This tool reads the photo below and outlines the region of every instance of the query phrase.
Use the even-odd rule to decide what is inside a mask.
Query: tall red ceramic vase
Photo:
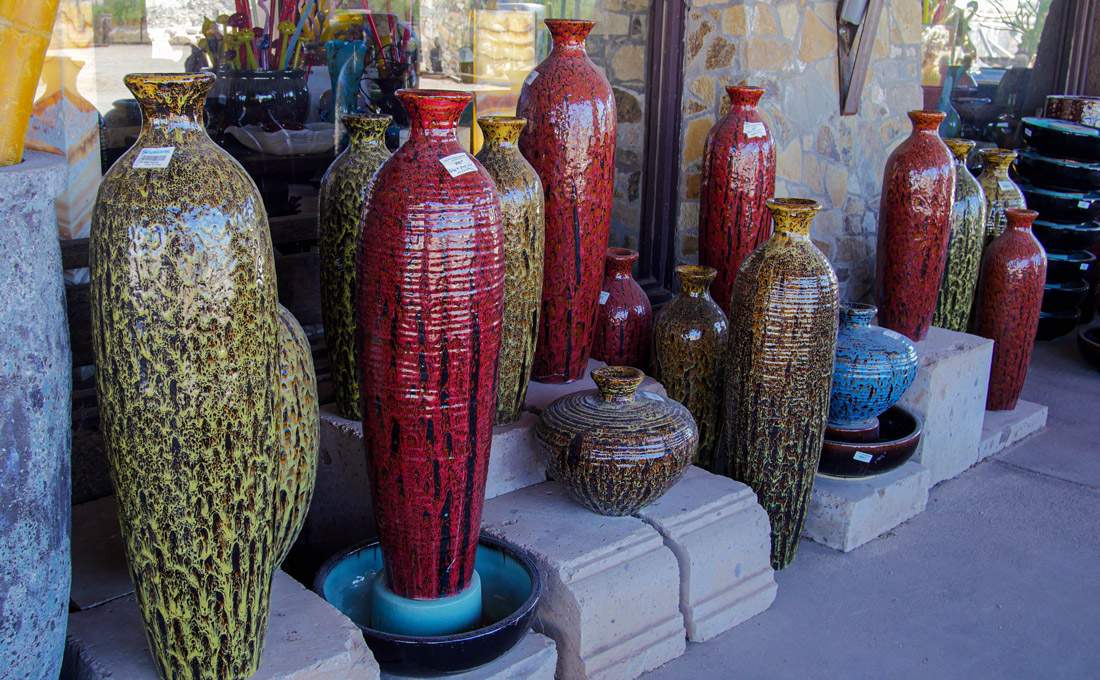
[[[712,297],[723,311],[727,311],[736,275],[744,259],[771,235],[772,220],[764,202],[775,194],[776,152],[774,139],[756,108],[765,90],[760,87],[730,86],[726,88],[732,108],[710,131],[705,142],[700,212],[701,262],[717,270],[717,276],[711,287]]]
[[[1024,385],[1037,331],[1047,269],[1046,252],[1031,231],[1032,223],[1039,214],[1035,211],[1010,208],[1005,211],[1007,222],[1006,230],[988,246],[983,259],[979,285],[977,328],[978,335],[995,340],[986,409],[993,411],[1014,409]]]
[[[504,277],[502,213],[495,185],[482,166],[460,146],[456,136],[458,118],[473,96],[466,92],[403,90],[396,93],[411,118],[410,139],[379,168],[364,207],[358,254],[359,367],[364,435],[372,495],[389,587],[401,597],[432,599],[459,594],[470,583],[478,541],[496,398],[496,367],[500,343]]]
[[[946,261],[955,184],[955,170],[951,153],[938,134],[939,125],[946,115],[938,111],[910,111],[909,116],[913,126],[913,133],[898,146],[886,161],[879,217],[876,274],[879,325],[907,335],[913,341],[922,340],[928,332],[936,306],[940,284]]]
[[[638,251],[622,248],[611,248],[606,251],[605,271],[594,334],[592,357],[613,366],[630,366],[643,369],[652,337],[653,315],[649,300],[643,289],[632,277],[632,268],[639,256]]]
[[[585,53],[585,38],[595,23],[589,21],[549,19],[545,22],[553,38],[553,51],[526,79],[517,106],[517,116],[528,119],[519,141],[520,150],[540,176],[545,192],[545,241],[544,272],[539,330],[532,370],[533,380],[556,383],[572,382],[583,377],[589,356],[602,278],[604,255],[608,245],[613,193],[616,132],[616,108],[610,84]]]

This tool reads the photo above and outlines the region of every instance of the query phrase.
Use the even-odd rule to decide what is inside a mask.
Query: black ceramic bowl
[[[1034,185],[1046,187],[1055,187],[1077,191],[1089,191],[1100,188],[1100,164],[1045,156],[1033,149],[1025,149],[1018,152],[1015,166],[1018,174]]]
[[[1082,280],[1062,283],[1047,283],[1044,287],[1044,292],[1042,300],[1042,311],[1055,312],[1078,307],[1084,299],[1089,290],[1088,284]]]
[[[1049,118],[1026,117],[1022,119],[1023,129],[1023,139],[1029,145],[1034,147],[1047,156],[1088,161],[1100,161],[1100,129],[1072,122]]]
[[[1079,330],[1077,338],[1077,346],[1080,353],[1084,358],[1096,368],[1100,370],[1100,326],[1087,329],[1083,328]]]
[[[542,590],[542,580],[532,560],[508,543],[483,534],[480,538],[475,567],[481,578],[483,593],[483,625],[477,629],[447,636],[419,637],[391,634],[369,628],[372,578],[383,566],[379,541],[371,541],[346,549],[327,560],[316,576],[314,590],[354,622],[362,630],[365,640],[379,663],[387,672],[414,677],[429,677],[466,671],[489,663],[511,650],[530,630]]]
[[[1069,222],[1081,222],[1096,219],[1100,214],[1100,191],[1079,192],[1045,188],[1021,180],[1017,183],[1024,195],[1027,207],[1032,210],[1037,210],[1044,219],[1053,219]]]
[[[1033,225],[1033,232],[1046,250],[1069,251],[1087,250],[1100,239],[1100,222],[1092,221],[1081,222],[1077,223],[1043,219],[1037,219]]]
[[[878,417],[880,430],[877,440],[868,442],[845,442],[828,439],[824,441],[818,472],[824,476],[846,478],[867,478],[886,473],[903,465],[915,452],[920,440],[922,425],[920,418],[899,406],[894,405]]]
[[[1036,339],[1042,341],[1052,340],[1067,334],[1076,327],[1080,317],[1080,310],[1075,308],[1051,313],[1041,311],[1036,335]]]
[[[1047,252],[1048,265],[1046,283],[1065,283],[1086,278],[1091,268],[1096,262],[1096,256],[1087,251],[1073,251],[1067,252],[1051,250]]]

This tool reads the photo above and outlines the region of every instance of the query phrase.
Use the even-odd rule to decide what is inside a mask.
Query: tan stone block
[[[752,14],[753,18],[752,23],[753,34],[760,35],[774,36],[778,34],[778,29],[770,7],[766,4],[762,3],[756,5],[753,9]]]
[[[649,5],[649,0],[622,0],[622,6],[624,10],[634,12],[648,9]]]
[[[629,22],[630,20],[628,15],[608,12],[598,12],[594,18],[595,24],[591,32],[591,36],[612,36],[627,35],[629,31]]]
[[[798,57],[802,62],[809,63],[823,58],[835,56],[837,49],[837,37],[835,29],[835,25],[831,28],[825,23],[812,11],[807,11],[803,22]]]
[[[682,235],[680,245],[680,254],[685,257],[698,255],[699,246],[698,237],[693,235]]]
[[[682,232],[697,233],[700,211],[700,203],[697,201],[683,201],[679,208],[677,222],[678,231]]]
[[[888,4],[888,11],[901,32],[902,40],[905,44],[921,44],[922,20],[919,4],[906,0],[891,0]]]
[[[617,50],[612,60],[613,73],[618,80],[627,81],[640,81],[644,78],[645,55],[645,48],[641,45],[624,45]]]
[[[684,163],[689,166],[697,161],[701,160],[707,134],[713,125],[713,121],[706,117],[693,120],[688,124],[685,136],[684,151]]]
[[[745,70],[775,71],[782,70],[786,67],[792,54],[792,48],[790,44],[778,42],[774,40],[754,36],[749,38],[742,53],[742,59]]]
[[[713,106],[715,97],[715,80],[713,76],[704,75],[695,79],[690,86],[690,91],[698,97],[704,103],[709,106]]]
[[[825,189],[822,165],[818,159],[812,156],[805,156],[803,160],[803,167],[802,182],[818,193],[823,192]]]
[[[829,165],[827,168],[825,182],[830,199],[833,206],[843,206],[847,197],[848,173],[847,169],[839,165]]]
[[[690,199],[698,199],[701,197],[702,173],[691,173],[686,176],[685,183],[685,198]]]
[[[721,10],[720,29],[722,33],[731,36],[742,36],[746,34],[747,23],[745,6],[740,4]]]
[[[777,175],[792,182],[800,182],[802,175],[802,152],[801,145],[797,142],[793,142],[777,156]]]
[[[685,43],[687,47],[687,52],[685,56],[685,65],[690,64],[698,55],[702,50],[706,36],[714,30],[713,24],[708,21],[701,18],[701,16],[696,14],[693,18],[697,18],[700,22],[699,26],[688,34]]]
[[[706,57],[705,68],[710,71],[729,68],[737,49],[736,44],[732,43],[721,37],[716,37],[709,46]]]
[[[782,34],[785,39],[790,40],[794,38],[797,33],[800,15],[799,6],[797,2],[788,2],[779,6],[777,9]]]
[[[687,105],[684,110],[685,114],[689,116],[697,114],[707,110],[707,106],[699,102],[692,100]]]

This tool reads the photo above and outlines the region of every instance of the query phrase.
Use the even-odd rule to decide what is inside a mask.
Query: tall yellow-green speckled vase
[[[276,497],[279,450],[279,326],[273,252],[264,208],[256,187],[240,165],[210,140],[202,127],[203,101],[215,77],[210,74],[129,75],[124,80],[142,107],[143,125],[137,143],[120,158],[102,180],[93,214],[90,253],[92,322],[99,404],[128,563],[151,652],[160,676],[169,680],[234,680],[250,677],[260,665],[267,624],[272,577],[276,564]]]
[[[838,323],[838,282],[833,268],[810,240],[809,225],[821,206],[813,200],[786,198],[765,201],[774,219],[774,234],[745,260],[736,278],[730,305],[729,363],[727,367],[725,451],[730,476],[752,487],[770,518],[773,568],[782,569],[793,561],[803,527],[821,453],[829,407]]]

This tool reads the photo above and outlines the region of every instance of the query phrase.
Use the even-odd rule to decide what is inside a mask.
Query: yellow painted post
[[[0,64],[5,65],[0,71],[0,102],[0,166],[9,166],[21,162],[30,113],[57,11],[59,0],[0,0]]]

